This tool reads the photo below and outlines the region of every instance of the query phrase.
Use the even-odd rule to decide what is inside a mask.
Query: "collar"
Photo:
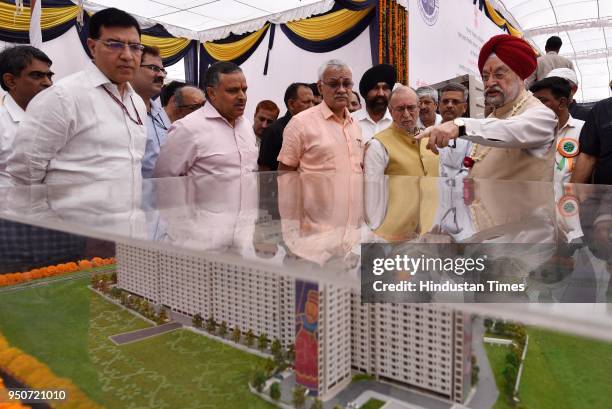
[[[578,120],[572,117],[571,114],[570,114],[567,121],[558,131],[559,132],[566,128],[575,128],[578,124]]]
[[[322,101],[318,106],[324,118],[328,120],[336,115],[333,112],[325,102],[326,101]],[[344,122],[347,122],[352,123],[353,119],[350,113],[346,107],[344,108],[345,114],[345,118]],[[335,117],[337,118],[341,120],[341,118]]]
[[[4,105],[7,111],[11,117],[13,121],[18,123],[22,121],[25,116],[25,112],[15,101],[10,94],[6,94],[4,98]]]
[[[368,113],[366,108],[362,108],[361,110],[355,112],[351,115],[354,120],[359,121],[365,120],[373,124],[377,124],[377,122],[374,122]],[[388,120],[393,121],[392,117],[389,111],[389,109],[386,109],[384,114],[380,121],[378,122],[382,122],[384,120]]]
[[[204,106],[201,108],[202,112],[206,118],[218,118],[223,120],[227,125],[231,127],[231,125],[228,120],[219,113],[217,109],[213,106],[211,102],[207,100]],[[234,127],[237,127],[239,123],[243,120],[244,116],[240,116],[240,117],[236,119]]]
[[[85,71],[90,83],[93,88],[105,85],[108,90],[112,92],[119,98],[119,94],[117,86],[96,66],[93,61],[89,61],[91,62],[86,66]],[[129,81],[126,85],[126,96],[133,96],[134,91]]]
[[[547,51],[546,54],[553,54],[557,55],[558,53],[554,51]]]

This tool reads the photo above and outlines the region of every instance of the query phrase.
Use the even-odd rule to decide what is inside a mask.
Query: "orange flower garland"
[[[399,83],[408,84],[408,74],[407,11],[394,0],[379,0],[378,9],[378,21],[379,33],[378,46],[379,53],[378,58],[378,62],[391,64],[395,66],[397,70],[397,79]]]
[[[52,403],[54,408],[71,408],[96,409],[101,407],[91,400],[75,385],[68,379],[58,377],[45,365],[34,357],[27,354],[17,348],[10,346],[4,337],[0,334],[0,369],[28,387],[34,389],[61,389],[65,390],[68,397],[67,401],[60,401]],[[20,408],[23,406],[7,406],[5,407],[0,404],[0,408],[5,409],[13,409]]]
[[[98,267],[115,264],[115,258],[105,258],[95,257],[90,260],[82,260],[77,263],[73,262],[66,263],[45,267],[34,269],[27,272],[20,272],[5,274],[0,274],[0,287],[13,285],[22,283],[37,279],[48,277],[62,275],[82,271]]]

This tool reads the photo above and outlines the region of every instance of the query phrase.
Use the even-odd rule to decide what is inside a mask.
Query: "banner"
[[[432,84],[466,74],[471,74],[480,78],[477,66],[478,57],[481,46],[492,36],[506,32],[492,22],[473,0],[416,0],[410,3],[409,16],[409,78],[411,86],[416,87]]]

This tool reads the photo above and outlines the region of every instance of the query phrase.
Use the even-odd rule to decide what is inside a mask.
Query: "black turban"
[[[397,77],[396,70],[394,66],[387,64],[379,64],[368,69],[363,75],[359,84],[359,92],[365,100],[368,92],[372,89],[380,82],[385,82],[388,86],[390,90],[394,87]]]

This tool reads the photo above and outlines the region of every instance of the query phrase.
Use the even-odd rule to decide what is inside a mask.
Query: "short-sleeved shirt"
[[[292,117],[291,113],[288,110],[285,115],[277,120],[264,130],[264,133],[262,137],[262,142],[259,150],[258,165],[267,167],[274,171],[278,170],[278,163],[277,158],[281,149],[283,141],[283,133],[285,128]]]
[[[364,146],[360,128],[345,107],[345,119],[340,119],[334,114],[324,101],[318,105],[301,112],[291,119],[284,131],[282,148],[277,160],[288,166],[296,167],[301,171],[350,173],[348,172],[363,173],[363,150]]]
[[[595,168],[594,175],[594,182],[597,184],[612,184],[612,97],[599,102],[592,108],[587,120],[582,129],[580,136],[580,151],[584,153],[598,158]]]

